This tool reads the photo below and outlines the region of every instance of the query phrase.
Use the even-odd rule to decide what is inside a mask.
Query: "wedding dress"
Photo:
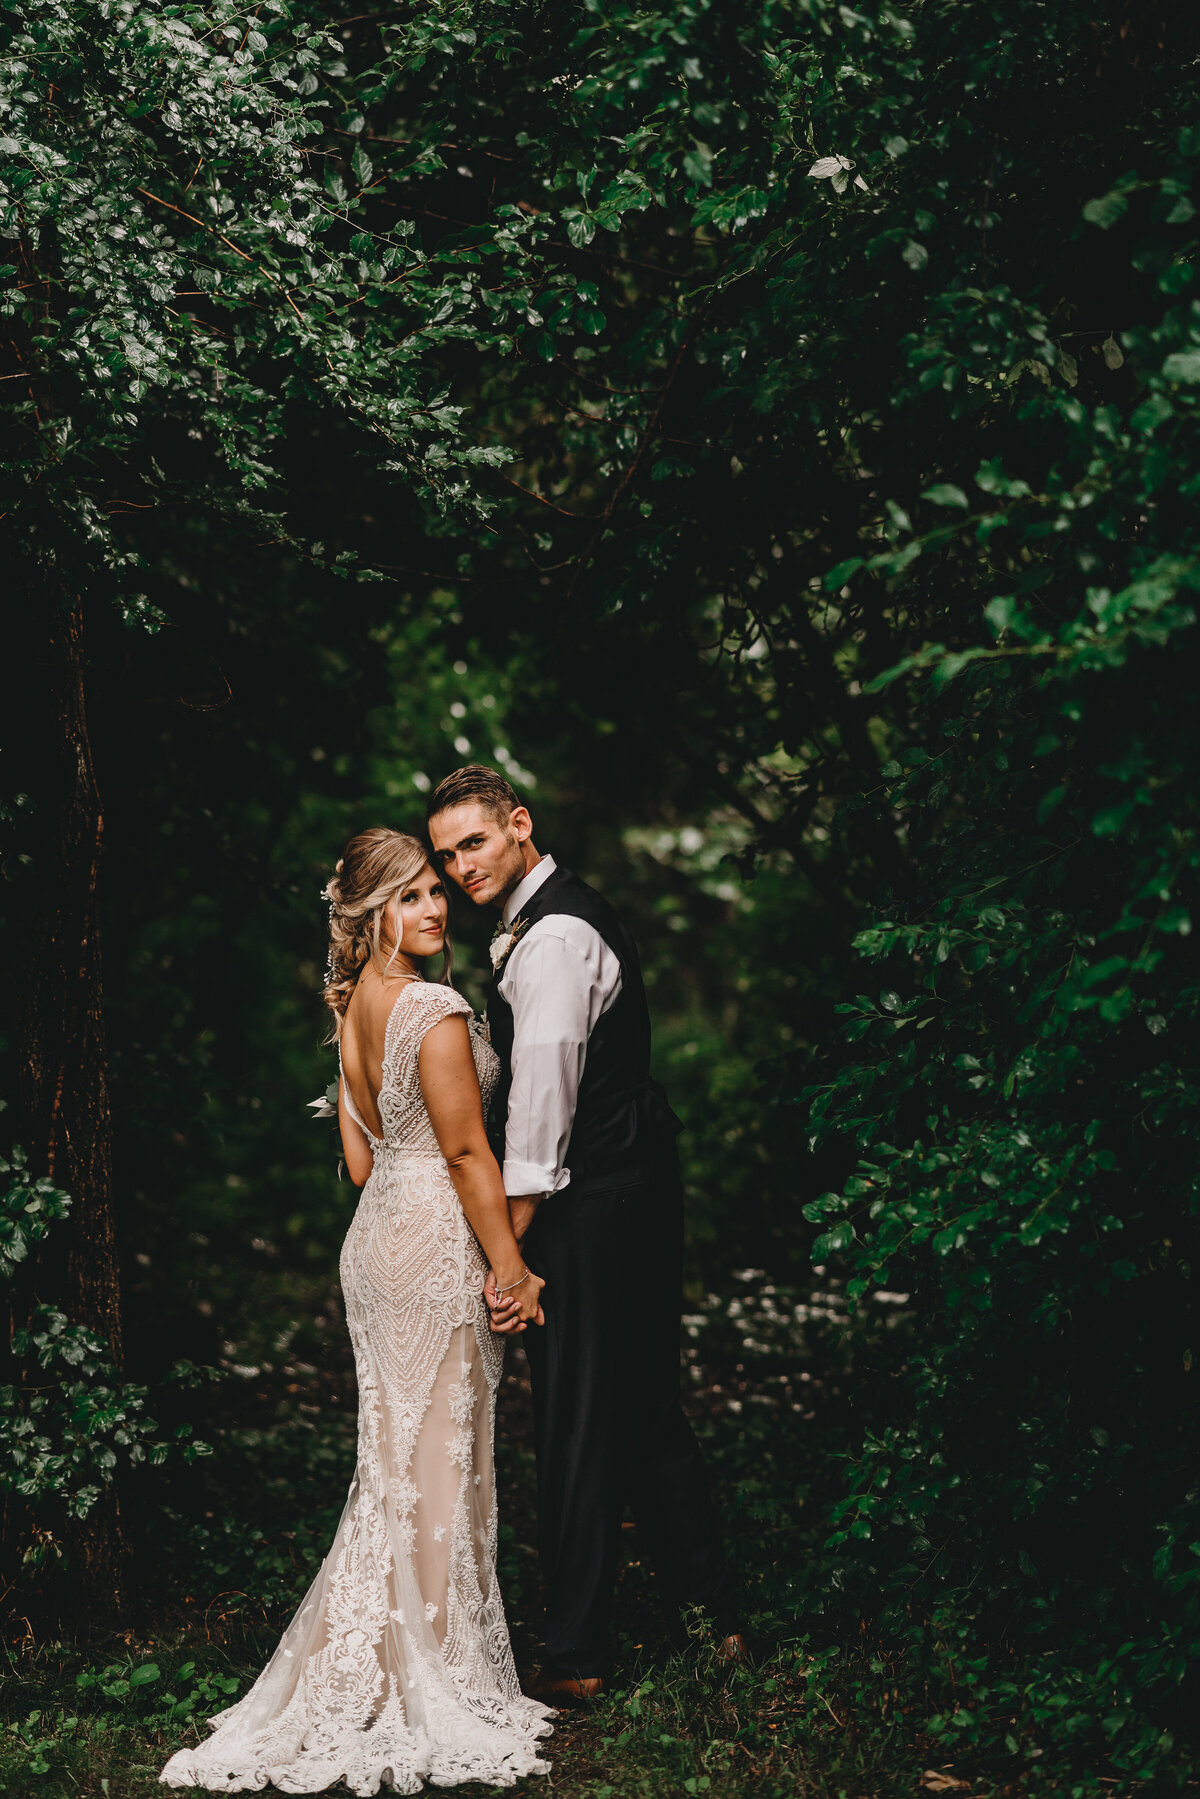
[[[501,1786],[550,1769],[535,1744],[551,1732],[551,1710],[520,1692],[496,1575],[497,1521],[492,1444],[503,1340],[490,1331],[481,1292],[487,1265],[464,1217],[420,1092],[417,1055],[425,1032],[447,1015],[471,1015],[466,1001],[446,986],[413,982],[396,1000],[387,1023],[379,1106],[383,1137],[374,1138],[347,1097],[348,1110],[370,1141],[375,1160],[342,1249],[340,1273],[359,1386],[358,1466],[332,1548],[268,1665],[245,1698],[211,1719],[214,1735],[172,1757],[159,1778],[168,1785],[228,1793],[274,1787],[293,1794],[314,1794],[342,1779],[355,1795],[375,1795],[383,1785],[405,1794],[471,1780]],[[472,1022],[472,1048],[485,1106],[498,1074],[497,1058]]]

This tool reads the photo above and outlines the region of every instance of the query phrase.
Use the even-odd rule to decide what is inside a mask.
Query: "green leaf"
[[[825,574],[823,582],[826,593],[836,592],[848,582],[852,575],[864,566],[864,557],[851,557],[837,564]]]
[[[576,248],[586,247],[594,238],[597,227],[597,221],[593,215],[576,210],[569,210],[563,214],[567,222],[567,233],[569,241]]]
[[[1119,189],[1113,189],[1103,196],[1088,202],[1083,209],[1083,216],[1086,221],[1107,230],[1124,215],[1128,208],[1128,194]]]
[[[998,459],[993,459],[980,465],[975,478],[976,484],[985,492],[1014,498],[1028,495],[1031,491],[1029,486],[1024,480],[1009,476]]]
[[[1165,358],[1163,365],[1163,373],[1166,378],[1190,384],[1200,383],[1200,350],[1173,353]]]
[[[994,596],[984,608],[984,616],[997,634],[1012,629],[1023,621],[1023,614],[1015,595]]]
[[[854,1240],[855,1232],[849,1221],[843,1220],[818,1237],[814,1242],[810,1253],[813,1263],[820,1263],[830,1255],[848,1248]]]
[[[683,157],[684,170],[693,182],[706,187],[712,185],[712,174],[713,156],[706,146],[699,145]]]

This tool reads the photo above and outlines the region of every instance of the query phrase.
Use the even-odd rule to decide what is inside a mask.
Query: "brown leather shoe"
[[[554,1706],[564,1706],[587,1707],[593,1704],[603,1695],[604,1683],[600,1677],[574,1677],[563,1675],[542,1675],[533,1685],[530,1696],[544,1703]]]
[[[742,1633],[738,1632],[726,1636],[717,1643],[713,1651],[714,1659],[725,1665],[749,1664],[751,1657],[748,1643]]]

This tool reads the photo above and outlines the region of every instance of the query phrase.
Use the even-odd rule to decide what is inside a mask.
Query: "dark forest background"
[[[147,1793],[170,1745],[247,1680],[322,1554],[353,1462],[353,1385],[334,1277],[355,1191],[338,1179],[335,1137],[305,1109],[334,1076],[320,1002],[326,878],[348,835],[368,823],[419,827],[428,786],[465,759],[501,766],[530,802],[538,842],[607,892],[639,938],[655,1017],[657,1069],[683,1118],[689,1217],[685,1382],[713,1464],[760,1663],[728,1684],[666,1654],[650,1576],[631,1545],[622,1582],[619,1683],[600,1714],[564,1733],[557,1778],[569,1793],[1181,1791],[1193,1776],[1200,1579],[1196,1412],[1197,866],[1197,16],[1164,0],[869,3],[433,0],[425,8],[10,0],[0,15],[5,641],[3,1260],[13,1366],[0,1393],[11,1705],[0,1760],[7,1791]],[[518,1355],[502,1415],[506,1585],[523,1657],[537,1644],[528,1436]],[[458,911],[460,984],[478,1002],[491,922]]]

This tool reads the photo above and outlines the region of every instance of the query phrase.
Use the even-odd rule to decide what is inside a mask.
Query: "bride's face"
[[[447,894],[441,875],[428,863],[420,874],[389,903],[389,918],[392,934],[392,943],[401,955],[421,959],[442,951],[444,947],[448,908]]]

